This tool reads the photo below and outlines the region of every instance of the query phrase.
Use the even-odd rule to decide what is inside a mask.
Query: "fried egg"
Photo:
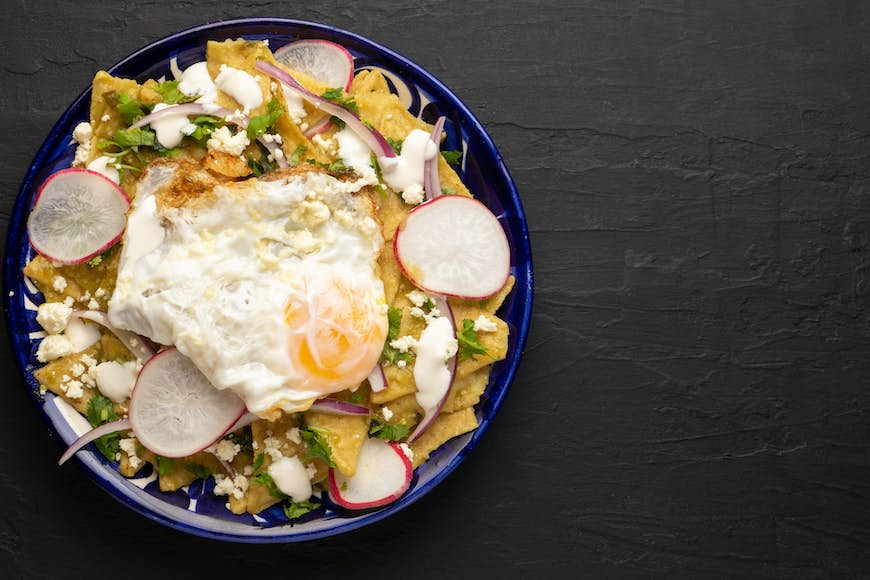
[[[307,409],[314,399],[359,385],[378,361],[387,332],[387,308],[377,263],[384,241],[371,197],[365,193],[366,180],[343,180],[318,170],[287,170],[243,182],[213,183],[207,173],[177,164],[154,164],[140,181],[126,230],[116,285],[107,313],[112,324],[139,333],[163,345],[173,345],[190,358],[217,388],[235,390],[251,412],[272,419],[281,411],[293,412]]]

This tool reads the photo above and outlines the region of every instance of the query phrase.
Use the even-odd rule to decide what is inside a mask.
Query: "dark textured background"
[[[259,1],[237,8],[230,2],[5,2],[0,47],[2,149],[0,213],[6,221],[20,181],[37,147],[65,106],[87,85],[94,71],[163,35],[209,20],[256,15],[295,17],[340,25],[394,48],[439,76],[466,102],[489,130],[517,181],[530,222],[537,280],[535,312],[528,347],[514,387],[486,437],[465,463],[430,495],[391,519],[347,535],[307,545],[237,546],[188,537],[145,520],[102,494],[75,466],[55,467],[58,450],[27,398],[4,348],[0,427],[0,570],[2,578],[199,577],[214,569],[224,578],[307,577],[773,578],[870,577],[870,317],[866,308],[870,285],[870,3],[858,1],[589,1],[565,4],[409,1],[296,3]]]

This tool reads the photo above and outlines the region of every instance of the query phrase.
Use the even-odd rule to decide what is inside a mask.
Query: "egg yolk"
[[[379,359],[387,333],[387,320],[383,293],[376,293],[370,288],[360,288],[341,280],[330,280],[316,286],[308,284],[300,291],[291,292],[284,313],[289,332],[288,353],[296,369],[305,376],[305,387],[324,393],[334,392],[355,387],[366,378]]]

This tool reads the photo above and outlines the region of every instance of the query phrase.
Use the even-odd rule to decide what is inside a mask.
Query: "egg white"
[[[194,362],[218,389],[232,388],[245,402],[249,410],[262,416],[274,415],[276,409],[291,412],[305,409],[325,392],[287,355],[291,340],[285,313],[290,292],[303,290],[317,294],[336,282],[347,286],[374,327],[386,331],[384,287],[377,273],[377,258],[384,242],[371,200],[357,193],[368,181],[342,181],[320,171],[286,174],[276,179],[258,179],[216,185],[209,193],[176,208],[161,203],[161,193],[177,176],[178,168],[170,164],[152,166],[142,178],[129,218],[115,287],[107,314],[114,325],[142,334],[163,345],[174,345]],[[331,392],[350,387],[337,381]]]

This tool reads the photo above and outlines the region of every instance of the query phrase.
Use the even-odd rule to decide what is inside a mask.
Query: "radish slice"
[[[359,416],[368,416],[371,410],[367,407],[339,400],[326,398],[315,401],[310,408],[310,410],[329,414]]]
[[[305,74],[333,88],[341,87],[346,91],[350,89],[353,80],[354,62],[354,56],[340,45],[329,41],[317,39],[307,39],[293,42],[283,46],[275,51],[274,56],[277,61],[291,69]]]
[[[130,400],[129,417],[135,435],[146,448],[162,456],[174,458],[187,456],[204,449],[222,437],[231,426],[235,425],[245,411],[245,405],[233,391],[216,389],[191,361],[176,349],[172,348],[158,353],[145,364],[140,372]]]
[[[344,121],[349,128],[360,137],[373,152],[379,157],[394,158],[396,154],[392,147],[378,131],[366,125],[359,116],[348,108],[314,94],[307,90],[286,71],[272,64],[262,60],[258,60],[255,66],[258,70],[281,82],[299,93],[316,107],[321,110]]]
[[[131,424],[129,419],[121,419],[101,425],[85,433],[70,445],[58,461],[58,465],[62,465],[78,451],[86,445],[104,435],[119,431],[131,429]]]
[[[495,216],[480,202],[463,196],[445,195],[413,208],[398,229],[394,239],[394,251],[399,265],[405,275],[417,286],[427,292],[476,300],[492,296],[504,286],[509,275],[510,261],[510,249],[504,231]]]
[[[113,245],[121,238],[126,222],[126,214],[131,201],[120,187],[104,175],[86,169],[70,168],[53,173],[39,189],[27,226],[30,242],[36,251],[52,261],[68,264],[77,264],[95,257]]]
[[[387,388],[388,384],[383,368],[380,364],[377,364],[368,377],[368,379],[372,392],[381,392]]]
[[[73,311],[72,315],[77,317],[95,322],[101,325],[114,334],[135,357],[143,364],[153,357],[155,352],[148,342],[142,337],[132,332],[114,327],[109,321],[106,313],[102,311],[91,310],[87,311]]]
[[[412,464],[398,444],[387,442],[381,439],[369,438],[363,444],[357,464],[356,473],[351,477],[346,477],[334,468],[329,470],[329,495],[335,503],[347,509],[358,510],[380,507],[396,500],[409,488],[412,477]]]
[[[449,336],[452,340],[456,335],[456,327],[451,307],[444,297],[434,296],[435,307],[441,313],[440,317],[430,323],[422,333],[416,347],[417,359],[414,366],[414,377],[417,388],[416,399],[423,411],[423,417],[408,437],[408,443],[412,443],[427,431],[445,404],[456,376],[457,358],[455,354],[448,360],[443,362],[438,355],[444,351],[443,342],[436,338],[435,333],[440,332],[441,336]],[[434,351],[435,357],[428,357],[426,351]]]

